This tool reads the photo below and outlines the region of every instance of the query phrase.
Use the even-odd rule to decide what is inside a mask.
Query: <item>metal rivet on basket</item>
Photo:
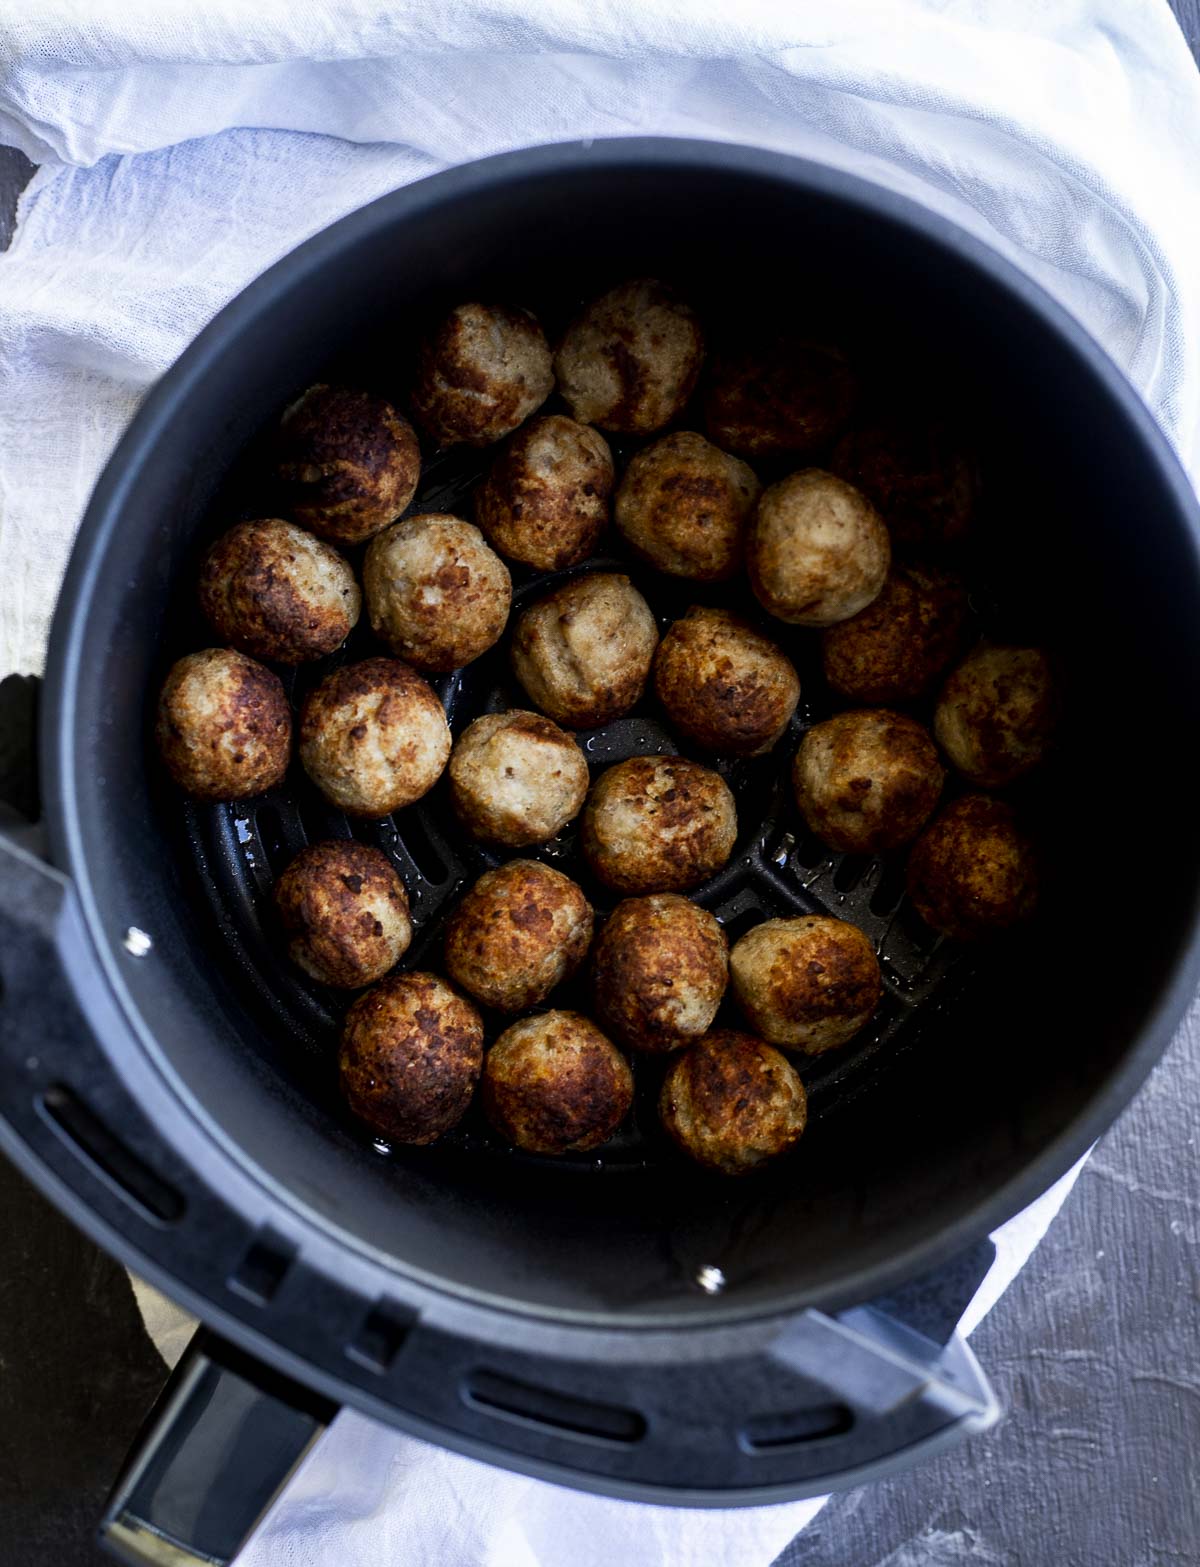
[[[712,1295],[720,1293],[725,1288],[726,1280],[723,1271],[715,1265],[703,1265],[697,1270],[696,1281],[703,1292]]]
[[[135,926],[130,926],[126,931],[123,938],[123,945],[130,954],[136,957],[143,957],[151,951],[153,943],[151,937],[146,932]]]

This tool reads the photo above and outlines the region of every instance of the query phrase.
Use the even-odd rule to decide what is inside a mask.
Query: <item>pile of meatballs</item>
[[[1053,736],[1060,706],[1052,660],[1042,648],[971,642],[962,566],[979,488],[975,460],[943,419],[871,407],[850,358],[832,345],[777,333],[709,351],[695,311],[664,283],[636,279],[588,302],[552,347],[529,311],[470,302],[453,310],[423,339],[405,412],[374,392],[316,384],[284,413],[271,453],[278,515],[237,523],[213,544],[200,569],[199,602],[216,644],[178,659],[160,691],[156,739],[173,781],[200,801],[244,800],[282,783],[293,755],[325,798],[352,818],[376,819],[413,805],[440,781],[466,834],[515,852],[547,844],[579,815],[579,849],[595,882],[620,898],[600,926],[580,885],[538,858],[512,857],[478,877],[444,925],[441,973],[398,970],[414,931],[404,882],[384,852],[349,838],[309,844],[276,880],[277,928],[293,962],[320,984],[355,992],[340,1036],[339,1077],[346,1104],[372,1134],[391,1143],[430,1144],[457,1124],[476,1094],[499,1136],[530,1154],[594,1150],[616,1132],[633,1102],[629,1052],[666,1057],[658,1111],[667,1134],[703,1167],[740,1175],[789,1150],[805,1130],[806,1094],[794,1060],[842,1047],[870,1021],[883,990],[875,948],[854,924],[818,913],[763,921],[730,946],[718,920],[688,896],[729,862],[738,836],[737,801],[716,768],[684,755],[632,756],[591,777],[577,736],[628,714],[648,689],[683,746],[713,761],[770,754],[789,730],[801,683],[779,639],[818,638],[824,682],[845,709],[807,729],[789,765],[798,818],[834,852],[906,855],[909,900],[934,932],[968,942],[1027,919],[1038,895],[1035,851],[1002,791],[1039,763]],[[621,572],[571,574],[511,618],[510,562],[546,574],[581,566],[610,525],[637,562],[666,578],[713,585],[744,577],[763,615],[697,603],[661,633],[652,605]],[[478,717],[454,737],[429,676],[469,665],[507,635],[511,667],[528,705]],[[421,441],[427,449],[497,446],[465,516],[407,513],[422,478]],[[380,655],[338,665],[306,693],[296,720],[276,670],[334,654],[358,621],[364,601]],[[590,1014],[543,1005],[577,972],[590,981]],[[714,1026],[728,989],[740,1027]],[[628,454],[619,474],[608,437]]]

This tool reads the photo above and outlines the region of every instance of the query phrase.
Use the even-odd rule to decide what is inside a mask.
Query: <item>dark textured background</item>
[[[780,1559],[778,1567],[1159,1567],[1200,1561],[1200,1015],[1198,1010],[1130,1110],[1102,1141],[1035,1258],[972,1340],[1009,1413],[996,1431],[895,1480],[837,1496]],[[91,1543],[91,1532],[108,1486],[164,1375],[161,1363],[146,1338],[125,1276],[0,1160],[0,1567],[98,1567],[105,1559]],[[20,154],[0,147],[0,249],[8,243],[17,193],[32,171]],[[1200,52],[1200,0],[1173,0],[1192,51]]]

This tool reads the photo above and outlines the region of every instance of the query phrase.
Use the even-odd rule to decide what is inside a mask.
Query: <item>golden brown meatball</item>
[[[667,286],[655,280],[643,279],[623,283],[589,304],[567,329],[553,361],[559,390],[575,418],[610,431],[645,434],[659,429],[678,416],[695,386],[703,355],[703,335],[693,311]]]
[[[581,965],[592,942],[593,912],[579,887],[562,873],[538,862],[518,859],[483,874],[464,897],[446,925],[443,958],[448,976],[483,1004],[509,1013],[537,1004]]]
[[[730,1030],[714,1031],[675,1060],[666,1074],[660,1096],[660,1117],[667,1132],[682,1151],[703,1166],[724,1175],[742,1175],[783,1154],[797,1143],[806,1126],[807,1104],[803,1083],[790,1063],[774,1048],[753,1036]]]
[[[907,716],[881,709],[863,709],[842,713],[807,730],[793,764],[793,783],[798,807],[809,828],[835,851],[876,855],[914,839],[932,813],[946,777],[933,742],[923,726]]]
[[[424,671],[444,672],[466,665],[495,644],[505,628],[511,603],[511,580],[506,567],[473,525],[443,513],[412,516],[385,529],[372,540],[365,557],[363,579],[372,630],[397,655]]]
[[[832,470],[864,492],[882,513],[897,550],[930,549],[959,541],[969,528],[979,483],[974,459],[944,422],[935,418],[897,417],[878,420],[841,438],[831,458]]]
[[[593,951],[592,980],[597,1019],[612,1036],[630,1048],[648,1052],[669,1052],[697,1040],[711,1027],[728,982],[728,944],[716,917],[684,897],[669,893],[625,900],[618,904],[597,937]]]
[[[857,614],[822,632],[822,659],[826,680],[835,691],[851,700],[868,703],[908,702],[924,694],[955,657],[961,647],[967,612],[967,594],[959,579],[932,568],[914,566],[894,568],[877,599]]]
[[[493,466],[475,495],[475,519],[493,546],[505,556],[543,571],[556,571],[579,563],[591,554],[608,521],[610,497],[614,482],[614,467],[608,444],[599,432],[560,414],[537,418],[515,436]]]
[[[484,1065],[483,1102],[485,1113],[498,1132],[517,1147],[531,1153],[554,1155],[591,1150],[611,1138],[632,1105],[633,1083],[628,1063],[591,1021],[575,1012],[552,1011],[513,1023],[490,1048]]]
[[[543,403],[555,384],[550,352],[539,323],[529,311],[470,302],[454,308],[422,345],[413,397],[413,408],[424,430],[443,447],[461,443],[478,446],[494,443],[513,431]]]
[[[406,889],[386,854],[376,848],[345,839],[312,843],[293,859],[274,885],[273,895],[288,942],[289,957],[303,970],[321,983],[342,988],[355,988],[375,983],[392,969],[411,943],[412,926]]]
[[[810,626],[827,626],[857,614],[880,595],[891,563],[887,527],[865,496],[832,475],[813,468],[793,474],[769,488],[760,499],[746,541],[747,568],[754,593],[767,611],[786,622]]]
[[[390,658],[373,658],[338,668],[308,695],[300,713],[299,756],[311,779],[331,802],[353,816],[379,818],[410,804],[428,792],[443,771],[451,750],[451,735],[440,700],[426,681],[406,664]]]
[[[1003,787],[1029,771],[1042,759],[1053,736],[1059,716],[1058,690],[1049,658],[1040,649],[983,644],[970,653],[949,676],[938,699],[934,717],[934,735],[956,769],[972,783],[991,788]]]
[[[310,388],[284,415],[279,440],[276,471],[286,487],[289,515],[322,537],[344,543],[362,542],[401,514],[411,501],[420,478],[420,450],[412,426],[385,400],[372,394],[319,384]]]
[[[632,458],[617,492],[613,517],[618,529],[636,555],[665,574],[703,581],[723,580],[734,574],[741,562],[744,531],[762,487],[749,466],[712,445],[697,433],[679,432],[664,437]]]
[[[730,973],[736,999],[753,1027],[770,1042],[816,1054],[844,1044],[868,1022],[883,992],[877,957],[867,937],[856,926],[827,916],[807,915],[792,918],[768,920],[750,930],[735,945],[730,956]]]
[[[856,378],[843,354],[827,345],[784,336],[766,344],[750,344],[717,358],[713,366],[705,398],[705,420],[709,437],[723,448],[749,457],[791,454],[801,456],[816,452],[835,438],[850,416],[857,392]]]
[[[339,1065],[341,1091],[351,1111],[379,1136],[404,1144],[426,1145],[453,1128],[468,1109],[483,1060],[483,1024],[476,1009],[434,974],[412,972],[391,976],[358,998],[348,1010],[341,1037]]]
[[[610,767],[593,786],[582,819],[581,848],[594,875],[606,885],[624,894],[689,890],[714,875],[729,859],[736,839],[737,821],[733,796],[719,775],[695,762],[674,756],[634,757]]]
[[[534,704],[553,719],[573,729],[597,727],[629,711],[642,695],[658,639],[654,618],[645,600],[624,575],[596,572],[570,581],[526,609],[517,620],[511,647],[513,670]]]
[[[253,659],[230,649],[209,649],[184,656],[173,665],[162,688],[157,711],[156,739],[165,764],[175,783],[193,797],[210,801],[233,800],[256,795],[282,782],[289,764],[292,732],[291,714],[280,678]]]
[[[543,715],[513,709],[505,713],[487,714],[472,722],[455,743],[448,769],[452,800],[460,820],[477,839],[515,848],[549,841],[580,812],[590,783],[587,764],[575,740]]]
[[[769,751],[784,732],[799,702],[800,684],[794,668],[779,648],[740,618],[722,610],[692,606],[685,617],[673,624],[660,644],[654,663],[655,692],[675,729],[698,745],[724,755],[756,756]]]
[[[1038,875],[1036,856],[1031,842],[1018,826],[1011,808],[1004,802],[979,794],[965,795],[949,804],[916,841],[910,856],[907,875],[908,893],[919,914],[932,928],[955,939],[969,941],[1012,926],[1031,917],[1037,901]]]

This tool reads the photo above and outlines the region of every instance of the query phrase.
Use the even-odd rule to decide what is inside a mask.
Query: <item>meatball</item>
[[[537,319],[526,310],[469,302],[453,309],[421,346],[412,406],[424,430],[443,447],[461,443],[481,447],[500,440],[524,422],[545,400],[555,384],[549,347]]]
[[[927,550],[958,541],[968,530],[979,486],[974,458],[942,419],[911,416],[878,420],[845,435],[836,445],[831,461],[832,470],[865,493],[883,514],[896,548]]]
[[[277,455],[277,475],[284,482],[289,516],[323,537],[346,544],[362,542],[401,514],[411,501],[420,479],[420,450],[412,426],[386,400],[372,394],[319,384],[310,388],[283,416]]]
[[[350,565],[338,552],[305,530],[278,518],[244,522],[227,531],[210,549],[201,568],[199,595],[201,610],[222,640],[255,657],[290,664],[325,656],[339,647],[356,624],[360,609],[360,592]]]
[[[856,379],[844,355],[828,345],[781,336],[767,343],[751,343],[715,359],[705,398],[705,424],[710,438],[723,448],[751,458],[789,454],[805,456],[829,444],[844,427],[852,411],[857,391]]]
[[[524,611],[517,621],[510,651],[515,674],[535,705],[556,721],[573,729],[596,728],[629,711],[641,696],[659,638],[654,617],[645,600],[624,575],[596,572],[568,582]]]
[[[416,801],[432,787],[446,766],[452,740],[441,703],[429,684],[406,664],[390,658],[373,658],[338,668],[308,695],[300,712],[299,751],[303,767],[329,801],[351,815],[377,819]]]
[[[375,983],[400,961],[412,940],[412,926],[404,884],[385,853],[350,838],[335,838],[326,843],[311,843],[299,853],[275,884],[275,905],[288,940],[288,957],[316,980],[348,990]]]
[[[923,695],[960,651],[967,614],[967,593],[959,579],[929,567],[902,567],[892,571],[879,595],[866,609],[822,632],[822,659],[825,678],[835,691],[855,702],[882,703],[911,701]]]
[[[740,566],[744,532],[762,486],[747,464],[719,450],[697,433],[681,432],[666,436],[631,459],[617,493],[614,512],[616,526],[636,556],[666,574],[702,581],[718,581],[730,577]]]
[[[740,618],[723,610],[692,606],[684,618],[674,623],[660,644],[654,663],[654,690],[674,728],[697,745],[724,755],[756,756],[769,751],[784,732],[798,704],[801,689],[795,669],[778,647]]]
[[[1037,901],[1038,871],[1034,847],[1018,826],[1010,806],[983,794],[968,794],[947,805],[917,841],[910,855],[907,876],[908,893],[919,914],[933,929],[957,940],[969,941],[1012,926],[1032,916]]]
[[[753,928],[736,943],[730,955],[730,975],[736,999],[753,1027],[770,1042],[816,1054],[844,1044],[868,1022],[882,994],[879,962],[868,938],[852,924],[827,916],[807,915],[784,919],[770,919]]]
[[[679,1057],[671,1065],[662,1084],[659,1106],[663,1127],[681,1150],[707,1169],[729,1176],[744,1175],[793,1148],[805,1129],[807,1114],[806,1090],[796,1071],[780,1052],[749,1034],[717,1029]]]
[[[734,797],[718,774],[690,760],[673,756],[634,757],[610,767],[593,786],[582,818],[582,849],[593,874],[606,886],[626,894],[687,890],[710,878],[729,860],[738,833]]]
[[[518,858],[484,874],[466,894],[447,923],[444,940],[444,962],[448,976],[482,1003],[501,1012],[514,1012],[537,1004],[584,962],[592,938],[593,911],[579,887],[562,873],[538,862]]]
[[[484,1065],[483,1106],[490,1122],[503,1137],[525,1152],[552,1155],[591,1150],[611,1137],[631,1107],[634,1082],[628,1065],[618,1050],[588,1018],[570,1011],[552,1011],[514,1022],[490,1048]]]
[[[694,313],[670,288],[656,280],[642,279],[623,283],[589,304],[567,329],[553,361],[559,390],[575,418],[613,432],[644,434],[660,429],[676,418],[693,392],[703,356],[703,335]]]
[[[956,769],[973,784],[993,788],[1002,787],[1028,772],[1042,759],[1057,726],[1059,705],[1057,688],[1050,659],[1038,648],[982,645],[970,653],[949,676],[939,697],[934,716],[934,735]]]
[[[596,1015],[605,1030],[629,1048],[649,1052],[669,1052],[699,1039],[712,1024],[727,984],[729,946],[716,917],[684,897],[669,893],[625,900],[619,903],[601,930],[593,950],[592,977]]]
[[[506,567],[473,525],[445,514],[424,514],[395,523],[373,539],[364,558],[363,579],[371,628],[394,653],[422,670],[444,672],[466,665],[494,645],[505,629],[511,603],[511,580]]]
[[[598,431],[559,414],[536,418],[512,439],[474,496],[476,520],[492,545],[506,557],[541,571],[555,571],[580,563],[592,552],[608,521],[609,500],[614,484],[614,467],[608,444]]]
[[[799,809],[809,828],[835,851],[874,855],[895,848],[915,837],[934,810],[946,777],[931,737],[923,726],[907,716],[881,709],[864,709],[842,713],[807,730],[795,757],[792,780]]]
[[[580,812],[590,783],[587,763],[575,740],[543,715],[513,709],[505,713],[487,714],[472,722],[455,743],[449,765],[451,797],[460,820],[476,838],[515,848],[549,841]]]
[[[477,1010],[434,974],[412,972],[391,976],[358,998],[348,1010],[341,1037],[338,1066],[342,1093],[351,1111],[378,1135],[402,1144],[429,1144],[456,1125],[469,1106],[483,1061],[483,1025]]]
[[[175,783],[193,797],[211,801],[235,800],[259,794],[283,781],[289,763],[292,732],[291,714],[282,684],[274,673],[242,653],[226,649],[209,649],[184,656],[173,665],[162,687],[157,712],[156,737],[164,762]]]
[[[816,468],[797,472],[770,487],[760,499],[747,538],[747,566],[753,591],[766,610],[783,621],[808,626],[827,626],[857,614],[880,595],[891,563],[887,527],[868,500],[848,484]]]

